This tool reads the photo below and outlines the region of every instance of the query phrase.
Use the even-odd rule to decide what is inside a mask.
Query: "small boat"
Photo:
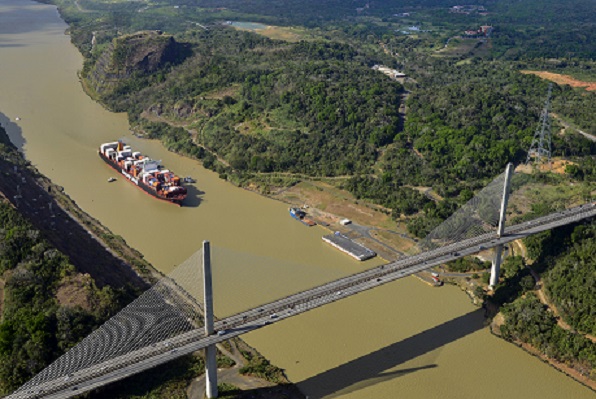
[[[15,119],[16,121],[20,121],[21,119],[21,118],[17,116]]]
[[[316,222],[310,218],[306,216],[306,212],[305,212],[299,208],[291,207],[293,208],[289,208],[290,216],[296,220],[310,227],[311,226],[315,226]]]
[[[112,177],[110,177],[109,179],[108,177],[108,182],[112,182],[116,181],[116,178]]]
[[[186,183],[195,183],[196,181],[196,180],[189,176],[187,176],[183,178],[183,182]]]

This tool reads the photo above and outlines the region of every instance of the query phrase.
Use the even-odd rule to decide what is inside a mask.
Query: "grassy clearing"
[[[448,42],[449,43],[447,47],[437,51],[432,55],[444,57],[460,57],[468,54],[481,57],[490,54],[490,44],[481,42],[480,39],[454,38]],[[470,59],[463,59],[465,60],[459,61],[457,65],[471,64]]]
[[[237,26],[231,26],[238,30],[249,31],[276,40],[280,40],[290,42],[297,42],[303,40],[312,40],[320,38],[316,33],[304,28],[296,27],[286,27],[280,26],[268,25],[263,29],[258,28],[254,29]]]
[[[241,84],[235,84],[228,87],[210,92],[206,93],[204,96],[205,99],[211,99],[222,100],[225,96],[234,97],[238,97],[241,89]]]
[[[255,32],[259,34],[275,40],[281,40],[291,42],[297,42],[301,40],[312,39],[314,38],[304,29],[289,27],[272,26],[268,26],[265,30],[262,30]]]
[[[585,203],[590,195],[596,194],[596,185],[592,184],[563,181],[557,184],[548,185],[543,183],[529,183],[512,193],[509,203],[508,209],[512,216],[519,216],[531,211],[533,205],[541,204],[545,204],[557,209],[567,208]]]
[[[412,249],[415,245],[414,241],[406,239],[394,233],[386,231],[379,230],[375,230],[370,233],[372,237],[377,239],[385,243],[398,251],[406,253]]]

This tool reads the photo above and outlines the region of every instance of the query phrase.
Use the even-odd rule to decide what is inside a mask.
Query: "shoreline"
[[[83,271],[76,262],[72,262],[79,273],[88,273],[98,284],[102,282],[101,277],[104,267],[116,272],[112,267],[128,268],[139,281],[115,273],[112,279],[103,283],[117,288],[117,281],[124,285],[131,285],[139,294],[165,276],[147,262],[139,251],[129,246],[123,238],[115,235],[106,227],[83,210],[64,192],[62,188],[43,175],[15,148],[12,155],[0,156],[0,164],[5,172],[0,175],[0,198],[4,199],[40,231],[47,240],[72,260],[74,253],[78,252],[84,255],[91,251],[95,260],[107,256],[117,260],[116,265],[102,264]],[[300,399],[304,397],[295,384],[288,380],[283,369],[277,369],[283,375],[278,381],[270,380],[268,375],[258,377],[240,374],[239,378],[250,391],[257,391],[261,389],[268,389],[290,395],[294,399]],[[251,357],[264,359],[258,350],[241,339],[237,338],[240,344]],[[76,235],[80,237],[77,242],[70,245],[68,237],[64,237],[63,233],[78,228],[83,229]],[[51,201],[54,206],[36,206],[39,204],[27,202],[25,198],[44,198]],[[21,185],[22,192],[10,191],[14,178],[29,183]],[[0,280],[0,315],[2,310],[4,281]],[[204,379],[204,373],[192,379]],[[247,364],[250,359],[244,359]],[[7,172],[14,169],[14,173]]]
[[[498,330],[500,326],[503,322],[501,313],[498,313],[492,320],[492,321],[488,327],[492,335],[523,350],[523,351],[547,364],[551,367],[564,374],[575,381],[596,392],[596,381],[591,379],[587,376],[583,375],[578,371],[562,362],[558,361],[547,356],[531,345],[527,343],[518,340],[510,341],[503,338]]]
[[[577,382],[596,392],[596,381],[590,379],[589,377],[581,375],[578,371],[557,360],[548,357],[529,344],[506,340],[492,330],[492,325],[494,318],[489,318],[489,312],[485,311],[485,322],[487,323],[492,335],[524,350],[527,354],[538,358],[543,362]],[[484,307],[483,301],[475,295],[472,291],[467,289],[459,282],[452,280],[462,280],[459,278],[449,277],[448,281],[443,282],[454,285],[459,287],[465,296],[466,295],[474,306]],[[254,185],[240,186],[227,179],[221,179],[234,186],[257,194],[265,198],[278,201],[292,206],[292,203],[276,197],[271,194],[264,193],[257,189],[259,187]],[[431,285],[427,280],[417,275],[412,275],[421,282],[425,284]],[[199,162],[201,160],[189,157],[185,154],[178,152],[174,152],[177,154]],[[329,225],[323,225],[319,225],[332,233],[333,231]],[[328,213],[317,208],[312,208],[319,212]],[[339,219],[340,217],[333,214],[329,214]],[[214,173],[217,173],[209,169],[206,169]],[[388,260],[383,258],[384,262]],[[140,137],[144,139],[148,138]]]
[[[504,324],[505,320],[503,314],[497,309],[492,309],[491,311],[496,313],[492,319],[486,318],[486,320],[491,322],[488,325],[489,330],[492,335],[500,339],[521,349],[528,354],[539,359],[544,363],[547,363],[551,367],[564,374],[568,377],[592,390],[592,391],[596,392],[596,381],[564,363],[549,357],[530,344],[518,340],[510,341],[502,337],[500,330],[500,326]],[[485,313],[488,317],[489,312]]]
[[[240,186],[231,181],[227,179],[223,179],[235,186],[237,187],[244,188],[245,190],[254,192],[261,195],[262,196],[270,199],[274,199],[285,203],[289,203],[279,198],[276,198],[268,194],[259,191],[258,189],[252,188],[249,186],[246,187]],[[97,103],[99,103],[103,107],[107,109],[104,104],[98,100],[86,90],[85,89],[86,84],[85,86],[84,80],[80,78],[83,89],[87,95],[91,98]],[[565,372],[565,374],[579,382],[585,385],[583,382],[575,378],[570,374],[560,369],[554,364],[550,363],[550,360],[549,363],[551,366],[556,368],[562,372]],[[515,344],[518,346],[522,346],[522,349],[526,350],[527,353],[536,356],[540,357],[539,354],[534,354],[530,351],[525,349],[522,345],[519,345]],[[202,163],[201,161],[180,153],[178,153],[178,154],[194,160]],[[548,361],[548,358],[545,357],[544,361]],[[165,147],[162,142],[161,144],[165,149]],[[64,21],[61,14],[60,16],[63,21]],[[591,387],[589,388],[593,389],[595,388]],[[507,341],[513,343],[515,342]]]

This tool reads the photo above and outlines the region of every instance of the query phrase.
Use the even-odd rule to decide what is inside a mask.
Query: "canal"
[[[214,247],[215,308],[218,315],[223,316],[374,265],[378,260],[361,264],[323,243],[320,236],[329,232],[320,227],[308,228],[290,218],[286,205],[233,186],[193,161],[166,151],[158,142],[138,139],[130,134],[126,115],[108,112],[84,94],[76,73],[82,68],[82,58],[64,33],[66,27],[54,7],[21,0],[3,0],[0,4],[0,123],[6,127],[11,138],[39,170],[60,185],[85,210],[145,255],[148,261],[166,273],[197,250],[203,240],[209,239]],[[275,364],[285,369],[289,378],[311,398],[458,398],[538,397],[545,399],[566,397],[593,398],[593,392],[514,346],[492,336],[484,326],[481,311],[473,306],[462,292],[452,287],[432,288],[413,278],[407,278],[245,335],[245,340]],[[121,138],[140,151],[156,159],[181,176],[192,176],[198,181],[191,186],[187,206],[181,208],[156,200],[117,176],[96,154],[98,144]],[[112,176],[119,178],[114,184],[106,181]]]

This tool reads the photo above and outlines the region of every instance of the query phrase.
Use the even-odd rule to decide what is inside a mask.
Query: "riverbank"
[[[141,253],[127,245],[123,238],[113,234],[110,230],[85,212],[65,193],[63,189],[38,172],[13,146],[0,125],[0,142],[4,147],[0,155],[0,196],[6,200],[38,229],[51,244],[68,256],[79,272],[91,276],[100,287],[106,284],[116,288],[131,285],[137,293],[141,293],[164,275],[146,261]],[[274,398],[277,393],[293,399],[303,398],[295,386],[290,383],[280,369],[270,366],[278,371],[275,379],[268,380],[268,374],[258,377],[238,374],[234,382],[243,381],[241,386],[254,393],[264,388],[269,393],[263,398]],[[266,362],[255,349],[238,339],[234,345],[243,348],[237,352],[243,357],[242,365],[256,358],[260,358],[262,362]],[[0,279],[0,316],[4,300],[4,281]]]
[[[490,327],[491,334],[512,344],[520,348],[530,355],[534,356],[558,371],[564,374],[596,392],[596,381],[590,379],[588,375],[583,374],[566,364],[553,359],[547,356],[531,345],[527,343],[518,340],[512,341],[505,340],[500,333],[500,326],[504,324],[505,321],[502,313],[498,313],[492,320]]]
[[[3,128],[0,125],[0,141],[4,146],[0,162],[0,194],[34,225],[55,248],[66,254],[79,272],[89,274],[100,287],[107,284],[116,288],[129,285],[138,289],[146,289],[150,284],[158,279],[160,275],[143,257],[139,252],[129,247],[121,237],[115,235],[98,221],[85,212],[64,192],[63,188],[53,183],[22,157],[12,145]]]
[[[287,205],[236,188],[200,167],[198,163],[166,151],[155,140],[140,140],[130,135],[125,115],[105,112],[83,93],[75,74],[83,61],[63,33],[66,28],[58,19],[54,7],[31,6],[19,0],[7,0],[0,7],[23,16],[17,30],[1,24],[7,33],[0,38],[15,45],[1,48],[3,68],[10,72],[0,76],[3,92],[0,107],[10,118],[22,117],[18,124],[26,141],[24,151],[37,168],[59,185],[84,209],[144,254],[146,259],[165,273],[194,253],[203,239],[209,239],[226,258],[218,264],[216,313],[222,316],[237,309],[252,306],[361,270],[365,265],[352,260],[321,242],[319,227],[308,228],[287,217]],[[481,390],[486,398],[529,396],[550,399],[563,397],[592,398],[592,391],[544,365],[508,343],[495,339],[483,328],[480,311],[473,317],[464,316],[475,310],[461,293],[449,286],[436,290],[411,278],[398,281],[250,333],[242,338],[271,361],[285,369],[289,378],[311,397],[338,397],[354,399],[401,396],[413,399],[439,397],[446,399],[474,398]],[[123,181],[107,183],[111,170],[96,156],[97,144],[120,138],[163,162],[178,174],[195,176],[201,201],[190,201],[188,208],[172,207],[147,197]],[[495,379],[500,381],[499,393],[481,388],[491,385]],[[446,384],[428,384],[428,381],[450,381]],[[489,359],[492,373],[485,372]],[[479,328],[470,330],[470,320]]]

